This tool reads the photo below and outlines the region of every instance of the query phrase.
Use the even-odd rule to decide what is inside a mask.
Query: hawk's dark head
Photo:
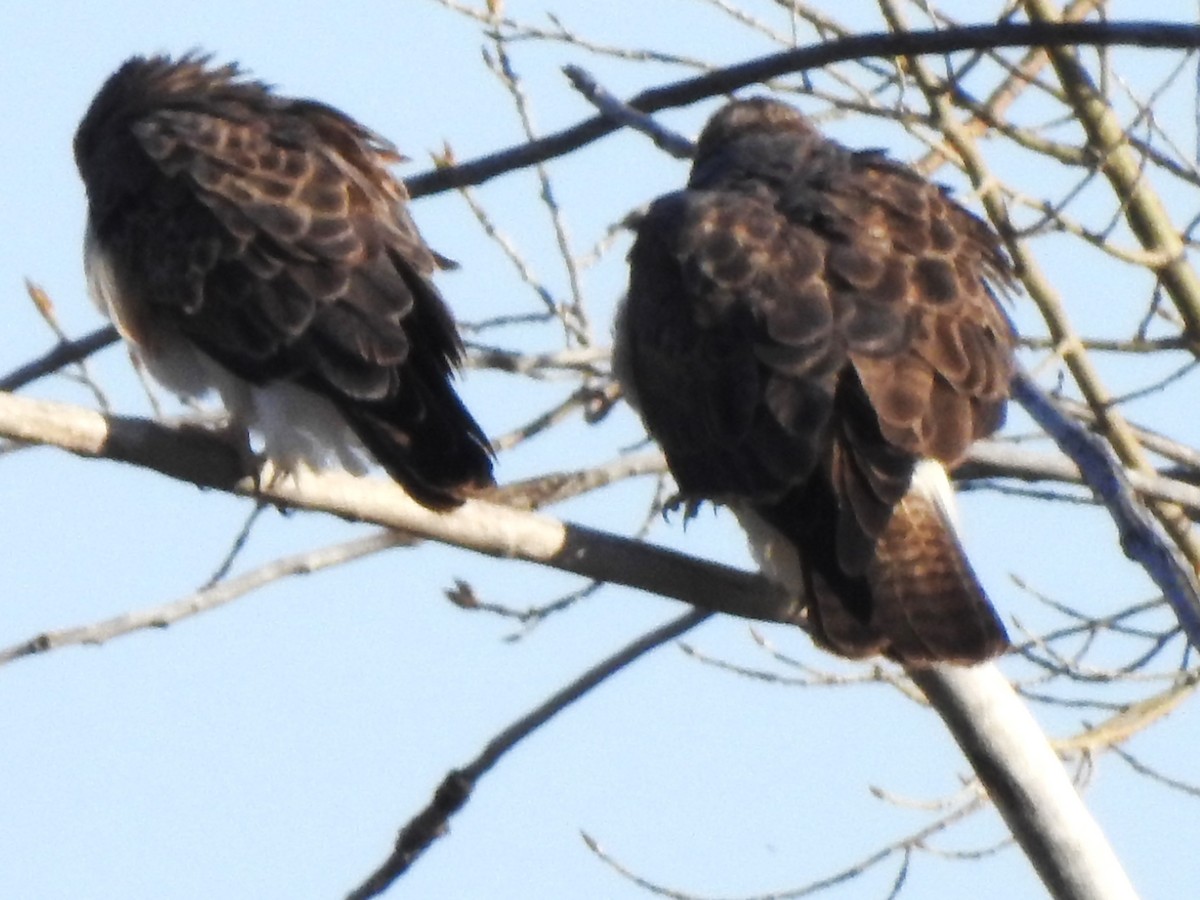
[[[80,167],[92,156],[107,134],[142,117],[152,110],[168,107],[191,108],[202,102],[210,104],[223,98],[244,100],[268,95],[269,87],[264,83],[248,80],[236,63],[211,67],[211,56],[189,53],[177,60],[161,55],[151,57],[133,56],[108,78],[94,98],[81,122],[74,139],[75,158]]]
[[[233,101],[267,103],[271,100],[267,85],[246,79],[237,64],[210,66],[210,56],[191,53],[177,59],[164,56],[132,57],[110,76],[94,98],[74,137],[74,156],[94,208],[104,209],[115,196],[143,189],[142,178],[149,177],[149,163],[137,146],[132,125],[152,111],[166,108],[193,109],[200,105]],[[94,196],[98,190],[105,196]]]
[[[818,136],[817,131],[807,117],[790,105],[765,97],[755,97],[730,102],[713,115],[701,133],[698,143],[696,157],[697,162],[702,161],[729,143],[754,135],[766,135],[785,134]]]
[[[772,181],[784,182],[809,166],[811,153],[828,144],[804,114],[789,105],[764,97],[731,101],[715,113],[701,132],[689,184],[692,188],[709,189],[719,182],[727,186],[742,181],[747,189],[754,190],[756,184]]]

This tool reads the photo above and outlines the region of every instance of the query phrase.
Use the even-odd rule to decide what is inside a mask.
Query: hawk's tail
[[[813,639],[844,655],[855,657],[881,653],[905,664],[923,665],[938,662],[974,664],[1001,654],[1008,646],[1006,633],[969,563],[940,501],[915,482],[893,511],[875,545],[874,555],[863,578],[826,578],[816,560],[804,559]]]
[[[494,484],[491,450],[485,435],[447,382],[439,380],[431,387],[425,384],[420,390],[415,377],[399,397],[382,403],[342,402],[339,407],[347,422],[378,463],[416,500],[431,509],[442,510],[451,508]]]
[[[967,559],[946,512],[939,500],[915,483],[895,509],[876,545],[876,555],[866,575],[874,602],[876,625],[888,638],[887,654],[904,663],[917,664],[945,661],[966,664],[981,662],[1004,652],[1008,645],[1006,633]]]
[[[855,659],[881,653],[907,665],[925,665],[937,662],[975,664],[999,655],[1009,646],[1005,631],[967,559],[940,495],[918,476],[893,509],[874,542],[870,557],[862,573],[847,573],[839,563],[834,523],[837,513],[831,508],[814,517],[812,503],[825,499],[812,494],[759,511],[798,551],[812,637],[818,644],[841,655]],[[786,527],[795,522],[810,523],[799,528]]]

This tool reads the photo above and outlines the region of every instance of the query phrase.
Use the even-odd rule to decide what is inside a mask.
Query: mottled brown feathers
[[[441,260],[427,247],[407,211],[407,191],[385,166],[400,157],[388,142],[330,106],[278,96],[231,65],[213,67],[203,56],[131,58],[105,83],[86,114],[75,137],[75,157],[88,192],[90,239],[114,274],[118,322],[128,337],[150,355],[167,335],[180,335],[238,377],[258,386],[286,379],[330,401],[377,460],[419,500],[436,508],[455,504],[468,492],[491,483],[491,458],[485,436],[458,399],[449,381],[462,350],[451,315],[429,278]]]
[[[730,102],[705,126],[687,189],[658,199],[643,218],[631,254],[630,289],[619,327],[630,391],[651,433],[661,442],[685,500],[716,499],[754,512],[796,546],[815,639],[848,657],[884,653],[908,662],[981,660],[1004,649],[1005,635],[933,495],[913,482],[913,471],[923,458],[954,466],[974,440],[992,432],[1003,422],[1015,337],[989,286],[1009,281],[1009,265],[995,234],[938,188],[878,152],[854,152],[824,138],[795,109],[768,99]]]

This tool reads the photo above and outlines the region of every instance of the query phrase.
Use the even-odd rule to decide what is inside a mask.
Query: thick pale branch
[[[952,732],[1010,828],[1054,898],[1062,900],[1135,900],[1137,895],[1112,848],[1083,803],[1029,711],[995,667],[983,666],[970,669],[945,667],[910,673]],[[998,760],[1004,760],[1001,768],[993,768]]]
[[[0,394],[0,436],[24,442],[53,445],[80,456],[106,458],[149,468],[179,480],[297,508],[330,513],[349,520],[371,522],[498,557],[520,559],[686,601],[714,611],[762,620],[801,623],[801,607],[760,577],[596,530],[480,500],[470,501],[449,513],[437,513],[420,506],[392,482],[359,478],[340,472],[301,472],[297,478],[283,477],[257,488],[255,477],[243,474],[237,453],[218,436],[199,429],[174,429],[144,420],[107,416],[75,406]]]
[[[701,608],[749,617],[799,622],[799,609],[755,576],[593,530],[565,525],[550,518],[476,500],[446,515],[426,511],[391,484],[338,474],[282,479],[257,495],[262,499],[384,525],[489,554],[529,560],[691,602]],[[990,665],[970,670],[939,668],[910,672],[948,725],[1024,848],[1057,897],[1075,900],[1122,900],[1133,895],[1110,848],[1077,796],[1056,757],[999,671]],[[174,430],[145,421],[109,417],[76,407],[0,394],[0,435],[26,442],[52,445],[84,457],[107,458],[140,465],[195,484],[246,495],[256,495],[254,478],[240,473],[237,453],[212,434]],[[1077,884],[1078,859],[1087,859],[1092,870],[1106,875],[1105,883]]]

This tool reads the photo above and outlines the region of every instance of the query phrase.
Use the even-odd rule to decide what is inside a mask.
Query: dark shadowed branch
[[[430,803],[401,829],[392,853],[376,872],[348,896],[348,900],[365,900],[381,893],[406,871],[429,846],[446,832],[449,818],[465,805],[478,782],[519,742],[588,692],[642,656],[685,633],[708,619],[711,614],[697,608],[644,635],[590,669],[496,736],[470,764],[449,773],[436,790]]]
[[[62,342],[43,355],[19,367],[0,379],[0,391],[13,392],[40,378],[57,371],[68,365],[79,362],[120,339],[114,326],[105,326],[77,340]]]
[[[1122,45],[1182,49],[1200,47],[1200,27],[1151,21],[1118,22],[1008,23],[900,33],[885,32],[848,36],[817,45],[774,54],[644,91],[627,101],[628,106],[643,114],[682,106],[784,75],[867,57],[910,56],[1009,47],[1080,45],[1111,46]],[[450,167],[443,167],[405,179],[413,198],[482,183],[492,178],[570,153],[625,126],[621,120],[601,114],[537,140]]]

